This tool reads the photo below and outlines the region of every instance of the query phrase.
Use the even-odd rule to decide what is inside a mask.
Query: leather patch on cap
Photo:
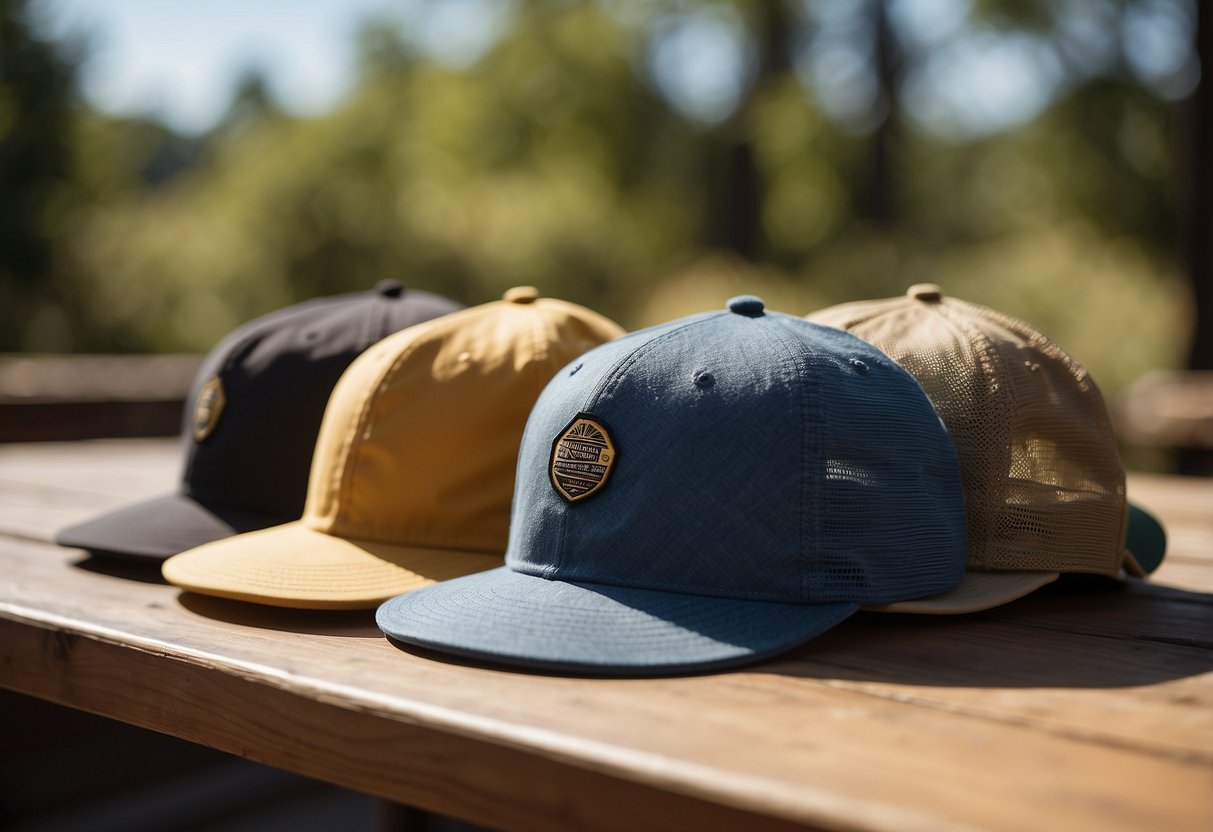
[[[569,504],[585,499],[598,492],[605,484],[618,455],[606,427],[599,421],[585,414],[578,414],[554,441],[549,466],[550,479],[553,487]]]
[[[211,434],[216,426],[226,403],[226,398],[221,380],[215,375],[205,383],[199,392],[193,415],[193,434],[196,441],[201,442]]]

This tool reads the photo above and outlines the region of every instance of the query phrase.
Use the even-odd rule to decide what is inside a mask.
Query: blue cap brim
[[[653,590],[548,580],[503,567],[441,583],[393,598],[380,606],[375,617],[379,628],[394,641],[477,660],[525,668],[596,675],[629,676],[700,672],[744,664],[786,651],[832,628],[858,610],[858,605],[850,602],[804,605],[687,595]]]

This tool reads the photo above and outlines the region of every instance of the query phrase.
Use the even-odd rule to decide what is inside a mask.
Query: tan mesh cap
[[[1127,572],[1142,575],[1161,560],[1161,550],[1135,558],[1124,546],[1128,521],[1124,473],[1104,400],[1092,377],[1069,354],[1028,324],[979,305],[944,296],[938,285],[923,284],[911,286],[904,297],[842,304],[806,316],[812,321],[845,329],[875,345],[908,370],[921,384],[954,439],[962,469],[968,527],[968,578],[952,593],[881,608],[894,612],[955,613],[985,609],[1011,601],[1057,578],[1060,572],[1092,573],[1120,578]],[[1143,522],[1157,523],[1141,511]]]

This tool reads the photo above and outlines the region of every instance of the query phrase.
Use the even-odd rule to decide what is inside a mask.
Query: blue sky
[[[57,39],[83,39],[89,49],[82,71],[83,91],[92,104],[110,113],[152,115],[184,132],[195,133],[212,127],[228,107],[236,80],[251,68],[262,71],[278,103],[302,115],[322,113],[339,101],[355,80],[355,34],[369,17],[395,22],[404,36],[438,59],[457,64],[477,58],[509,20],[514,4],[506,0],[123,0],[35,0],[42,29]],[[890,10],[899,33],[928,57],[916,75],[905,79],[901,97],[910,117],[928,129],[963,137],[1013,126],[1035,117],[1057,91],[1063,73],[1055,58],[1035,38],[964,25],[973,0],[894,0]],[[691,117],[711,123],[728,114],[738,99],[750,54],[736,37],[740,24],[728,6],[667,3],[665,34],[649,58],[652,73],[674,104]],[[804,0],[816,20],[817,44],[798,72],[831,116],[862,131],[874,94],[871,50],[856,27],[858,3]],[[1125,36],[1131,67],[1166,98],[1186,94],[1196,77],[1177,70],[1187,59],[1190,0],[1140,0],[1128,18]],[[1096,67],[1119,37],[1101,0],[1081,0],[1058,6],[1077,58]]]
[[[473,57],[488,43],[507,3],[495,4],[497,12],[486,11],[486,0],[448,0],[434,5],[394,0],[155,0],[40,0],[37,6],[44,29],[56,38],[83,37],[88,47],[83,76],[84,94],[97,106],[114,113],[153,114],[179,129],[193,133],[211,127],[228,106],[235,81],[251,67],[263,71],[276,98],[289,110],[302,114],[321,113],[337,102],[354,81],[354,39],[359,27],[371,17],[400,21],[400,25],[442,57],[455,62]]]

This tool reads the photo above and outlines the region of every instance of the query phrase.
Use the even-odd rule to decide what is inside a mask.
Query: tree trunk
[[[1191,168],[1191,186],[1186,235],[1189,272],[1196,309],[1196,324],[1189,352],[1189,370],[1213,370],[1213,155],[1209,152],[1213,143],[1213,85],[1209,76],[1213,71],[1213,7],[1200,2],[1196,6],[1197,22],[1196,49],[1201,68],[1201,78],[1193,96],[1190,121],[1190,144],[1188,151]]]
[[[888,16],[888,0],[872,0],[872,17],[874,28],[876,67],[878,86],[877,102],[879,122],[871,138],[871,169],[866,206],[866,218],[879,225],[891,227],[895,220],[892,167],[890,156],[897,124],[896,91],[895,87],[899,58]]]
[[[1187,158],[1190,173],[1185,228],[1186,257],[1195,307],[1195,323],[1188,359],[1190,370],[1213,370],[1213,152],[1213,87],[1210,76],[1213,71],[1213,9],[1206,3],[1197,3],[1196,50],[1201,69],[1201,78],[1191,100],[1188,115],[1188,137]],[[1176,460],[1179,473],[1205,475],[1213,474],[1213,448],[1180,448]]]

